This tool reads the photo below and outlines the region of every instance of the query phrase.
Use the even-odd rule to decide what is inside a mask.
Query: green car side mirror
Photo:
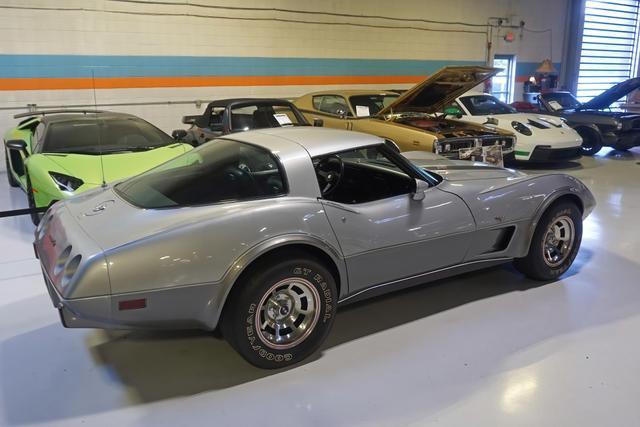
[[[458,108],[454,106],[451,106],[446,108],[445,107],[444,112],[445,116],[453,116],[457,118],[461,118],[463,116],[463,112]]]
[[[16,139],[17,140],[10,140],[6,142],[6,146],[8,149],[12,149],[17,150],[23,152],[26,157],[28,154],[27,149],[27,145],[25,141]]]

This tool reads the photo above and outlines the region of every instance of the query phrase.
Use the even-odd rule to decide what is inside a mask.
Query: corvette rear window
[[[270,152],[262,148],[248,144],[226,139],[216,139],[149,171],[116,185],[115,190],[119,195],[132,204],[142,208],[161,208],[198,205],[263,198],[275,197],[286,193],[286,182],[278,162]]]

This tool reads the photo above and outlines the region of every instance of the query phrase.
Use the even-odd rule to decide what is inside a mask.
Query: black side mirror
[[[200,116],[198,116],[193,122],[195,126],[199,128],[204,129],[208,128],[210,123],[209,122],[208,117]]]
[[[313,126],[316,127],[323,127],[324,123],[323,119],[315,118],[313,120]]]
[[[179,141],[184,140],[187,136],[188,134],[186,130],[182,129],[175,129],[177,130],[173,130],[171,135],[174,140]]]
[[[193,125],[195,121],[198,117],[201,117],[198,115],[193,115],[189,116],[183,116],[182,121],[182,123],[190,125]]]
[[[10,140],[6,142],[6,147],[10,149],[14,149],[20,151],[22,151],[26,156],[27,154],[27,145],[25,141],[16,139],[17,140]]]

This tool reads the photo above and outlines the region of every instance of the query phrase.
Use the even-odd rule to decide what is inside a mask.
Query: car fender
[[[558,188],[548,194],[534,213],[532,220],[529,227],[526,247],[528,252],[532,239],[536,229],[542,217],[550,206],[564,196],[568,196],[577,197],[580,201],[582,205],[583,219],[586,218],[595,206],[595,200],[586,186],[576,179],[570,176],[564,176],[567,181],[566,185]],[[526,253],[521,255],[526,256]]]
[[[601,141],[602,137],[602,133],[600,129],[596,124],[592,123],[569,123],[572,128],[577,131],[581,128],[586,128],[595,131],[600,139]]]
[[[59,167],[56,163],[49,159],[45,155],[39,154],[33,154],[26,159],[25,164],[25,170],[31,182],[32,187],[34,190],[34,198],[38,207],[47,206],[54,200],[60,200],[65,197],[62,193],[55,185],[48,172],[57,172],[67,174],[70,173],[63,168]]]
[[[311,235],[305,234],[290,234],[273,237],[259,243],[246,251],[236,259],[221,281],[217,295],[218,304],[216,304],[216,310],[210,311],[210,318],[206,320],[206,324],[213,327],[217,324],[229,294],[234,286],[239,285],[237,282],[242,273],[248,269],[252,264],[256,260],[261,256],[277,248],[283,248],[290,245],[301,244],[312,246],[320,250],[332,259],[338,270],[340,282],[342,284],[339,299],[348,294],[348,279],[345,261],[340,251],[327,241]]]

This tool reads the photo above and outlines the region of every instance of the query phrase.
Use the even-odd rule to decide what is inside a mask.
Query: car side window
[[[342,96],[334,95],[318,95],[313,97],[313,105],[316,110],[339,116],[352,116],[346,101]]]
[[[34,152],[38,152],[39,147],[41,147],[43,142],[44,137],[44,133],[45,127],[44,123],[40,122],[36,128],[35,128],[32,136],[31,147],[31,151]]]
[[[213,107],[211,110],[211,115],[209,119],[209,129],[212,131],[223,131],[223,120],[224,114],[226,107]]]
[[[388,198],[404,194],[409,194],[414,190],[415,180],[399,167],[389,155],[379,146],[374,146],[318,157],[313,161],[319,186],[324,199],[345,204],[360,204]]]

